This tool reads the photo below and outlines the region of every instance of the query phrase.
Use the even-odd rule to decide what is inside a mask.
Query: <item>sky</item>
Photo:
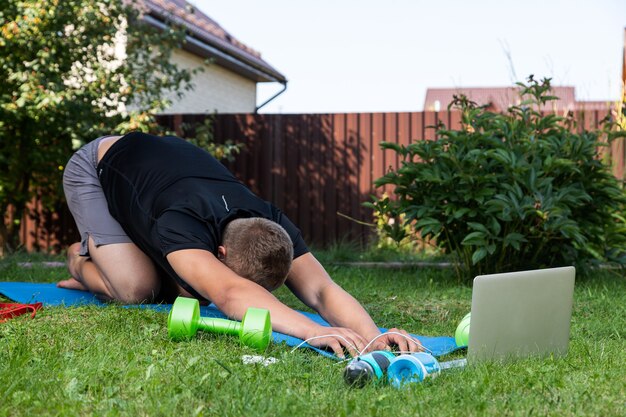
[[[577,100],[616,100],[620,96],[622,63],[626,22],[626,0],[386,0],[262,0],[189,0],[193,4],[218,23],[235,38],[262,54],[262,58],[289,79],[287,90],[262,109],[261,113],[320,113],[422,111],[427,88],[490,87],[510,86],[534,73],[536,79],[551,77],[553,85],[574,86]],[[261,104],[282,88],[278,83],[262,83],[258,88],[257,103]]]

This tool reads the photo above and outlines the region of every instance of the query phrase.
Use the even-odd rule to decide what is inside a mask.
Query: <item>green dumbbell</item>
[[[174,340],[191,339],[198,330],[231,335],[238,335],[241,342],[246,345],[262,351],[266,349],[270,342],[272,330],[269,310],[257,308],[248,308],[241,322],[218,318],[200,317],[200,308],[198,300],[179,296],[174,303],[168,317],[168,336]]]

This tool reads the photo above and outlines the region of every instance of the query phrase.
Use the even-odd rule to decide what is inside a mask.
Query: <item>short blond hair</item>
[[[226,255],[224,262],[228,267],[241,276],[257,283],[270,291],[279,287],[284,283],[291,266],[293,255],[293,244],[290,237],[282,226],[270,220],[263,218],[241,218],[229,222],[225,229],[222,244],[226,249]]]

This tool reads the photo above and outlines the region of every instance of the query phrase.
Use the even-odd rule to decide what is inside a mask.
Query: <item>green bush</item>
[[[451,130],[439,125],[436,141],[420,140],[406,146],[383,142],[382,148],[395,150],[403,159],[399,170],[389,172],[375,182],[377,188],[387,184],[395,186],[394,198],[375,198],[370,207],[396,217],[401,213],[416,237],[435,238],[443,250],[455,256],[459,278],[469,278],[477,274],[569,265],[573,264],[583,270],[595,263],[610,262],[625,265],[626,222],[623,216],[626,198],[620,184],[600,158],[598,151],[620,133],[610,132],[610,123],[605,123],[604,131],[584,131],[576,134],[572,114],[562,118],[554,114],[543,114],[537,109],[556,97],[549,96],[550,80],[535,81],[531,75],[527,84],[518,83],[523,101],[520,105],[511,107],[506,114],[492,113],[461,96],[450,105],[460,109],[462,116],[461,130]]]
[[[193,124],[182,123],[183,135],[181,135],[191,143],[207,151],[212,155],[219,160],[233,161],[238,153],[246,146],[242,143],[234,143],[231,139],[227,140],[223,143],[216,143],[214,135],[214,116],[207,116],[202,122]]]

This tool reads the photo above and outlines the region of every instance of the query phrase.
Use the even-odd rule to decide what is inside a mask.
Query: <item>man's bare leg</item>
[[[151,302],[160,291],[160,282],[155,268],[151,260],[133,243],[121,243],[104,245],[97,247],[90,236],[89,241],[89,251],[90,257],[79,256],[80,244],[72,244],[68,250],[68,269],[73,278],[59,282],[57,286],[64,288],[88,290],[104,300],[115,300],[126,303],[132,303]]]

